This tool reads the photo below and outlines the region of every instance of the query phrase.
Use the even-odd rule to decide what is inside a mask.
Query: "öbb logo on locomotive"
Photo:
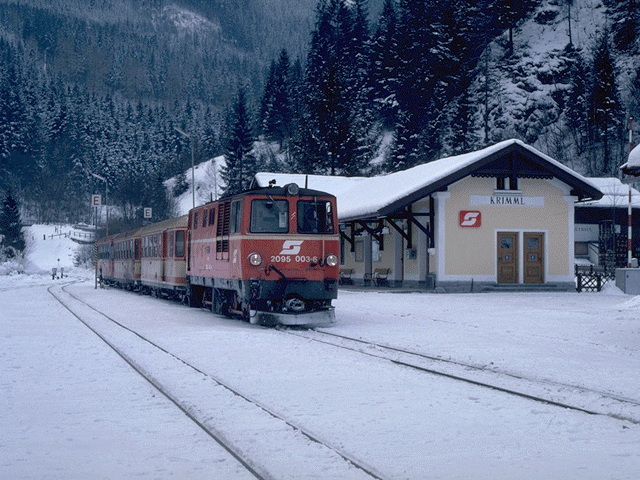
[[[300,255],[301,247],[304,241],[300,240],[285,240],[283,244],[281,252],[277,255],[271,255],[271,263],[288,263],[294,261],[297,263],[310,263],[317,264],[319,260],[318,256]]]
[[[283,244],[282,250],[278,255],[295,255],[300,254],[301,246],[304,241],[294,240],[286,240]]]

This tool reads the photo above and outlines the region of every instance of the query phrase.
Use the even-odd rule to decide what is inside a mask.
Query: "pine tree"
[[[455,154],[460,154],[470,152],[479,143],[479,139],[476,133],[476,124],[473,105],[470,99],[470,95],[468,90],[464,90],[456,102],[453,103],[453,113],[450,125],[451,132],[449,141],[450,143],[450,151]]]
[[[589,82],[588,75],[584,59],[579,51],[570,47],[569,52],[570,69],[569,67],[569,87],[565,103],[564,112],[567,127],[572,137],[578,155],[582,155],[586,149],[587,143],[588,121],[588,109],[587,87]]]
[[[221,170],[221,177],[225,184],[224,195],[233,195],[249,188],[251,182],[257,170],[256,162],[252,153],[254,137],[252,132],[250,115],[248,109],[245,89],[241,87],[238,91],[237,96],[227,123],[227,130],[224,155],[226,164]]]
[[[0,46],[0,171],[2,175],[1,186],[13,176],[12,182],[20,182],[21,178],[27,176],[23,163],[29,142],[27,136],[28,127],[26,115],[26,109],[21,95],[23,87],[19,70],[20,60],[15,50],[2,42]]]
[[[593,159],[593,175],[615,175],[618,162],[614,161],[616,150],[616,140],[621,138],[621,130],[622,122],[621,117],[622,107],[617,86],[615,64],[612,56],[607,31],[602,36],[594,52],[593,75],[593,83],[589,105],[589,124],[590,140],[596,144],[601,153],[598,158]]]
[[[396,96],[398,89],[399,60],[397,32],[397,17],[393,0],[385,0],[381,14],[375,32],[372,37],[371,46],[371,63],[370,80],[372,87],[372,100],[382,127],[387,130],[395,129],[398,116],[398,105]]]
[[[10,190],[8,191],[4,200],[2,211],[0,214],[0,232],[3,236],[2,247],[9,247],[18,252],[24,251],[25,247],[25,241],[22,231],[22,227],[19,208]]]
[[[391,169],[395,171],[412,167],[419,163],[437,158],[441,145],[441,120],[442,106],[447,104],[447,99],[441,97],[443,90],[443,82],[449,69],[447,45],[443,42],[446,37],[441,17],[443,5],[437,0],[401,0],[399,5],[398,42],[400,62],[399,85],[397,96],[400,111],[395,150],[391,158]]]
[[[276,62],[274,59],[270,65],[267,77],[263,91],[260,106],[258,122],[260,133],[264,135],[268,139],[272,134],[271,127],[271,119],[272,111],[274,108]]]
[[[292,113],[292,99],[293,95],[290,76],[290,62],[288,52],[284,49],[281,51],[277,62],[272,62],[270,69],[268,78],[263,95],[260,115],[262,132],[268,140],[273,140],[282,143],[291,137],[293,124]]]
[[[369,151],[367,143],[368,118],[366,110],[368,94],[366,84],[368,53],[368,32],[364,2],[360,0],[348,4],[341,0],[319,0],[316,27],[313,32],[305,75],[304,87],[305,107],[301,117],[298,148],[302,156],[303,167],[308,173],[351,174],[359,173],[367,159]]]
[[[630,50],[633,48],[638,32],[638,23],[640,20],[640,15],[636,4],[637,0],[627,0],[624,2],[617,2],[619,7],[619,19],[617,22],[617,30],[614,37],[616,48],[621,51]],[[627,3],[626,8],[624,7],[624,3]]]
[[[172,208],[167,194],[167,190],[164,184],[164,180],[160,172],[150,173],[155,179],[147,186],[146,199],[145,204],[152,208],[153,220],[158,221],[166,219],[170,217]]]
[[[501,26],[508,29],[508,48],[507,55],[511,56],[514,52],[514,44],[513,33],[518,21],[525,17],[530,10],[539,3],[534,0],[497,0],[498,20]]]

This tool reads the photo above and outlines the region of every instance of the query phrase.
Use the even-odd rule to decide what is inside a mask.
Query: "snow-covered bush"
[[[6,247],[0,250],[0,276],[7,275],[14,275],[24,273],[23,256],[11,247]]]

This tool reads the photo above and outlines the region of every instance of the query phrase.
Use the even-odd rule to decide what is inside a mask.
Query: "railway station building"
[[[574,289],[574,224],[576,203],[601,199],[603,194],[594,183],[548,156],[518,140],[508,140],[475,152],[441,159],[403,171],[373,178],[314,176],[266,173],[257,174],[254,181],[258,186],[266,186],[274,179],[278,185],[292,183],[335,194],[337,198],[341,245],[341,282],[358,285],[377,284],[465,292],[496,288],[534,285],[557,289]]]

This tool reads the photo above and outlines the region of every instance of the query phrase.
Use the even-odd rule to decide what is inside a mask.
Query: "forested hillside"
[[[221,152],[220,137],[223,113],[240,85],[248,89],[252,99],[260,95],[269,63],[283,47],[303,56],[311,27],[315,0],[212,2],[197,0],[163,1],[111,0],[97,1],[73,0],[0,0],[0,150],[1,168],[0,193],[12,185],[32,218],[42,221],[73,219],[88,214],[87,200],[91,191],[104,192],[104,184],[87,174],[89,170],[109,179],[112,199],[132,222],[138,217],[140,205],[154,206],[160,215],[168,215],[167,208],[160,208],[165,193],[157,188],[161,181],[182,171],[190,164],[191,141],[173,130],[176,126],[194,138],[196,163]]]
[[[640,118],[640,49],[637,0],[241,0],[213,2],[205,0],[0,0],[0,192],[11,188],[31,218],[41,221],[81,220],[89,214],[89,194],[103,192],[105,185],[90,172],[108,179],[111,202],[119,207],[128,225],[139,221],[142,206],[152,206],[159,216],[171,215],[162,182],[190,166],[192,145],[196,163],[224,152],[226,163],[224,174],[228,193],[241,189],[258,169],[350,175],[368,175],[394,171],[515,136],[587,175],[613,175],[626,158],[629,116]],[[174,195],[187,187],[181,180]]]

